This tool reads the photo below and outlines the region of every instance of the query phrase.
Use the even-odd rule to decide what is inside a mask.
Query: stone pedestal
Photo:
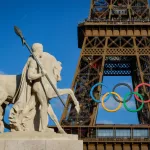
[[[53,131],[41,133],[42,132],[38,132],[32,131],[34,132],[15,132],[0,134],[0,150],[83,150],[83,141],[79,140],[78,139],[78,135],[73,135],[65,134],[67,135],[57,134]]]

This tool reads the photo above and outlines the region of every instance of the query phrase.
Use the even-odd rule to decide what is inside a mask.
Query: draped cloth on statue
[[[32,59],[34,58],[30,57],[29,58],[25,66],[24,65],[24,69],[23,69],[21,78],[19,88],[18,88],[16,93],[13,99],[13,103],[15,103],[13,107],[10,112],[9,121],[10,119],[10,124],[18,123],[17,122],[18,119],[16,118],[19,117],[19,113],[20,115],[21,113],[25,107],[28,103],[31,97],[31,83],[27,78],[27,73],[29,64],[31,60]]]

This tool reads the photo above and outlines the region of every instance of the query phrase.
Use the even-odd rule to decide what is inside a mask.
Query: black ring
[[[116,85],[115,85],[112,91],[115,92],[115,89],[119,86],[123,85],[129,88],[131,93],[132,91],[132,89],[128,84],[124,83],[120,83]],[[121,102],[116,96],[117,95],[112,94],[114,99],[118,102],[119,102],[123,103],[123,99]],[[132,97],[132,93],[130,96],[125,102],[128,102]]]

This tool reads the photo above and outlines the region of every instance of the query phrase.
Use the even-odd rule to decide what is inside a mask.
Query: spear
[[[26,41],[24,37],[23,36],[22,32],[18,27],[14,26],[14,30],[17,35],[21,38],[22,44],[26,46],[29,51],[39,66],[42,71],[43,69],[43,68],[36,56],[34,54],[29,46]],[[48,75],[46,73],[45,76],[54,90],[56,93],[58,97],[64,106],[65,107],[66,107],[58,92],[57,90],[51,81]]]

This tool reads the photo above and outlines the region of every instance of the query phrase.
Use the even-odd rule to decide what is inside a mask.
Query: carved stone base
[[[0,150],[61,150],[83,150],[83,141],[79,140],[78,139],[78,135],[73,135],[65,134],[67,135],[61,134],[57,134],[52,130],[50,130],[50,131],[42,133],[33,131],[34,132],[12,132],[8,133],[0,134]]]

